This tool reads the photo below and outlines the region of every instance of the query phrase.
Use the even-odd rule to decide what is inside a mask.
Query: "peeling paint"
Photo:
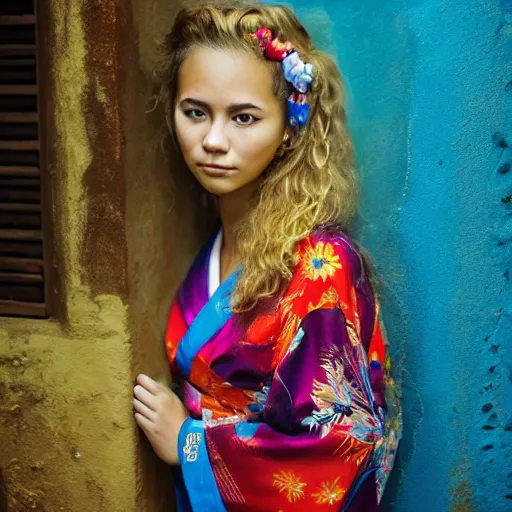
[[[473,492],[469,483],[463,480],[456,488],[452,490],[452,494],[454,499],[454,503],[450,506],[450,512],[472,512],[475,510],[472,504],[471,500]]]
[[[52,43],[51,61],[52,115],[55,125],[52,143],[55,149],[55,160],[52,164],[54,206],[54,225],[59,277],[63,284],[61,292],[66,312],[64,318],[44,320],[0,318],[0,470],[0,508],[10,510],[42,510],[61,511],[82,510],[85,503],[88,510],[115,512],[136,509],[135,483],[137,438],[132,415],[132,367],[128,313],[128,307],[121,296],[106,292],[109,287],[90,286],[92,270],[83,257],[86,231],[89,227],[88,211],[94,196],[85,182],[85,176],[98,156],[91,142],[89,129],[103,120],[87,108],[87,101],[94,81],[87,59],[93,35],[87,29],[83,2],[79,0],[57,0],[49,6],[50,33],[48,38]],[[124,238],[124,225],[115,227]]]
[[[59,184],[65,190],[64,196],[68,199],[61,204],[64,213],[59,220],[62,224],[62,232],[68,235],[62,240],[65,245],[68,285],[70,289],[82,285],[81,250],[88,206],[86,194],[82,187],[83,177],[92,160],[92,153],[87,134],[87,124],[84,106],[89,82],[89,78],[85,65],[87,50],[82,12],[84,3],[80,0],[56,0],[52,3],[53,21],[53,30],[59,45],[54,47],[55,51],[53,72],[55,87],[54,113],[58,136],[56,140],[58,153],[66,170]]]

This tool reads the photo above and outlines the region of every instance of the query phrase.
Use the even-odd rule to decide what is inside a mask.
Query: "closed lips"
[[[215,164],[200,163],[199,166],[203,167],[207,167],[219,169],[224,170],[232,170],[235,168],[231,167],[222,166]]]

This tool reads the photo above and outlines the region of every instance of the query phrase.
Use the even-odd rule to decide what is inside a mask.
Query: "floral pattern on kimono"
[[[370,512],[377,509],[393,462],[401,433],[400,403],[396,394],[380,311],[359,252],[347,236],[333,229],[320,229],[297,245],[298,263],[286,290],[271,309],[260,312],[247,324],[238,322],[228,303],[239,274],[239,269],[221,285],[210,300],[207,293],[207,270],[213,239],[200,253],[182,286],[171,311],[166,337],[168,356],[175,375],[180,374],[184,383],[184,402],[191,415],[181,429],[179,443],[181,467],[177,482],[180,510],[255,511],[311,511],[334,510]]]

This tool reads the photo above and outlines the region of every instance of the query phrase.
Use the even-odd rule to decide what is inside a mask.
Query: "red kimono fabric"
[[[183,381],[184,402],[191,416],[180,431],[179,448],[181,469],[176,481],[180,510],[279,511],[307,512],[336,510],[370,512],[377,509],[394,459],[401,433],[400,404],[396,396],[379,308],[358,250],[346,235],[332,229],[322,229],[314,233],[298,245],[298,263],[285,292],[273,302],[273,307],[253,314],[249,321],[243,321],[231,312],[229,301],[240,272],[240,268],[220,286],[212,297],[208,297],[208,269],[213,243],[213,238],[201,251],[183,284],[173,306],[166,335],[166,347],[174,375]]]

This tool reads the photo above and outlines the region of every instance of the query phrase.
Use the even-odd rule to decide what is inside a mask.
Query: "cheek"
[[[250,165],[260,163],[264,161],[270,162],[282,141],[282,135],[280,131],[270,130],[263,126],[261,128],[250,130],[245,134],[243,134],[238,138],[237,149],[238,154]]]

